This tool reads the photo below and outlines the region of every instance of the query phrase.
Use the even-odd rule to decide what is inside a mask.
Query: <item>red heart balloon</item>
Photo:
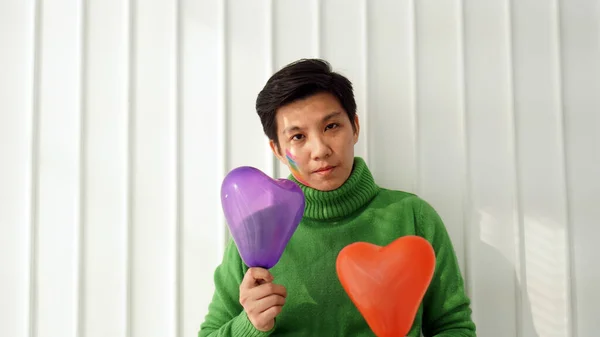
[[[336,261],[336,268],[341,284],[372,330],[379,337],[406,336],[411,329],[420,304],[432,279],[435,268],[435,253],[429,242],[419,236],[404,236],[383,247],[363,242],[359,242],[348,245],[341,250]]]

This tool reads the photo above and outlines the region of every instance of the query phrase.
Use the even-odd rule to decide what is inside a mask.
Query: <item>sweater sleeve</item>
[[[425,337],[476,337],[476,328],[471,316],[470,300],[465,291],[463,279],[452,242],[440,217],[433,207],[426,202],[422,201],[417,225],[421,235],[432,244],[436,257],[436,268],[430,285],[423,300],[423,333]]]
[[[233,240],[230,240],[227,245],[222,263],[216,268],[214,274],[214,282],[215,290],[204,321],[201,325],[198,337],[228,337],[233,336],[238,337],[265,337],[271,335],[275,328],[267,332],[263,332],[255,328],[248,318],[239,301],[239,288],[245,272],[247,268],[242,261]]]

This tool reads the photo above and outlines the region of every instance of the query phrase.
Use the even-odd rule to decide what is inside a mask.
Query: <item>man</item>
[[[470,301],[466,294],[453,246],[442,221],[434,209],[426,202],[413,194],[381,188],[375,182],[364,160],[354,155],[354,146],[359,139],[360,129],[351,81],[332,71],[328,62],[312,59],[294,62],[273,75],[259,94],[256,103],[256,109],[273,152],[292,172],[290,178],[302,188],[307,200],[303,218],[277,265],[270,270],[247,267],[242,261],[233,241],[229,243],[222,263],[215,271],[215,292],[207,315],[199,333],[199,337],[237,336],[375,336],[343,289],[337,277],[335,263],[339,251],[350,243],[364,241],[383,246],[402,236],[419,235],[431,242],[436,254],[436,271],[418,312],[409,336],[467,337],[476,336],[471,314]]]

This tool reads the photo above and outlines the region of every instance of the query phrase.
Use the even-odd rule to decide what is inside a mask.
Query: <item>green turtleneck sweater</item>
[[[214,273],[215,291],[208,313],[200,329],[199,337],[233,336],[240,337],[283,336],[374,336],[366,322],[343,289],[336,274],[336,258],[341,249],[353,242],[362,241],[384,246],[401,236],[410,235],[420,235],[432,243],[436,256],[436,271],[418,312],[409,336],[418,337],[421,333],[425,336],[452,337],[465,337],[476,336],[474,323],[471,319],[470,301],[464,290],[463,280],[452,244],[442,221],[434,209],[426,202],[413,194],[381,188],[377,185],[364,161],[357,156],[350,178],[339,188],[328,192],[316,190],[303,185],[290,176],[303,190],[306,200],[304,216],[280,260],[270,271],[274,277],[274,282],[286,287],[288,295],[281,313],[277,316],[274,328],[268,332],[261,332],[253,327],[239,302],[239,286],[248,267],[242,261],[233,241],[229,242],[221,264]]]

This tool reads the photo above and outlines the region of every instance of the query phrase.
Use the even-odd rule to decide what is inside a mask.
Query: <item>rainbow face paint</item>
[[[307,182],[301,178],[301,174],[298,169],[298,166],[295,160],[295,157],[288,151],[290,150],[286,150],[286,158],[288,162],[290,170],[292,174],[296,179],[297,180],[304,185],[309,186]]]

